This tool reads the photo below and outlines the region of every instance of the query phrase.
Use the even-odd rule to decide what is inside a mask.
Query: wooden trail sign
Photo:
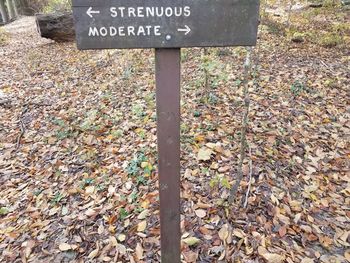
[[[73,0],[73,12],[75,23],[77,43],[79,49],[139,48],[164,48],[230,46],[243,46],[255,45],[258,21],[259,0]]]
[[[180,229],[180,47],[249,46],[256,44],[259,13],[259,0],[73,0],[73,13],[75,24],[77,47],[81,49],[144,48],[156,48],[156,83],[158,152],[160,208],[161,244],[161,263],[180,263],[180,240],[181,236]]]

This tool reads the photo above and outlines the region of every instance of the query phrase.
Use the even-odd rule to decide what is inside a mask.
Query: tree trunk
[[[13,0],[13,4],[15,16],[16,17],[18,18],[19,16],[18,8],[18,4],[17,0]]]
[[[62,42],[73,41],[75,38],[75,33],[74,28],[73,17],[71,13],[54,13],[50,14],[40,14],[36,15],[36,19],[37,29],[39,33],[42,37],[54,40],[57,42]]]
[[[9,19],[5,4],[5,0],[0,0],[0,10],[2,21],[5,25],[9,20]]]
[[[14,9],[13,2],[12,0],[7,0],[7,5],[9,13],[10,20],[14,20],[16,17],[15,18],[15,13]]]
[[[29,16],[34,15],[35,11],[36,10],[31,9],[28,3],[28,0],[17,0],[18,2],[18,13],[21,15],[25,15]]]

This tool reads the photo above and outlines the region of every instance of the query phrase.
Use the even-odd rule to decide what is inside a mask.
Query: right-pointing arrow
[[[189,26],[185,25],[185,28],[178,28],[177,32],[178,31],[181,32],[185,32],[185,36],[186,35],[189,33],[190,33],[191,30]]]

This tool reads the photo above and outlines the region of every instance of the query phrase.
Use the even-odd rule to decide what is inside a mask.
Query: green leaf
[[[1,207],[0,210],[0,215],[5,215],[9,213],[9,209],[5,207]]]

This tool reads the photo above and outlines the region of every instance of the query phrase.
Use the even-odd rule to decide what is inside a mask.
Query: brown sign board
[[[104,49],[137,48],[166,48],[199,47],[240,46],[251,46],[256,44],[259,15],[259,0],[73,0],[72,3],[78,49]]]

